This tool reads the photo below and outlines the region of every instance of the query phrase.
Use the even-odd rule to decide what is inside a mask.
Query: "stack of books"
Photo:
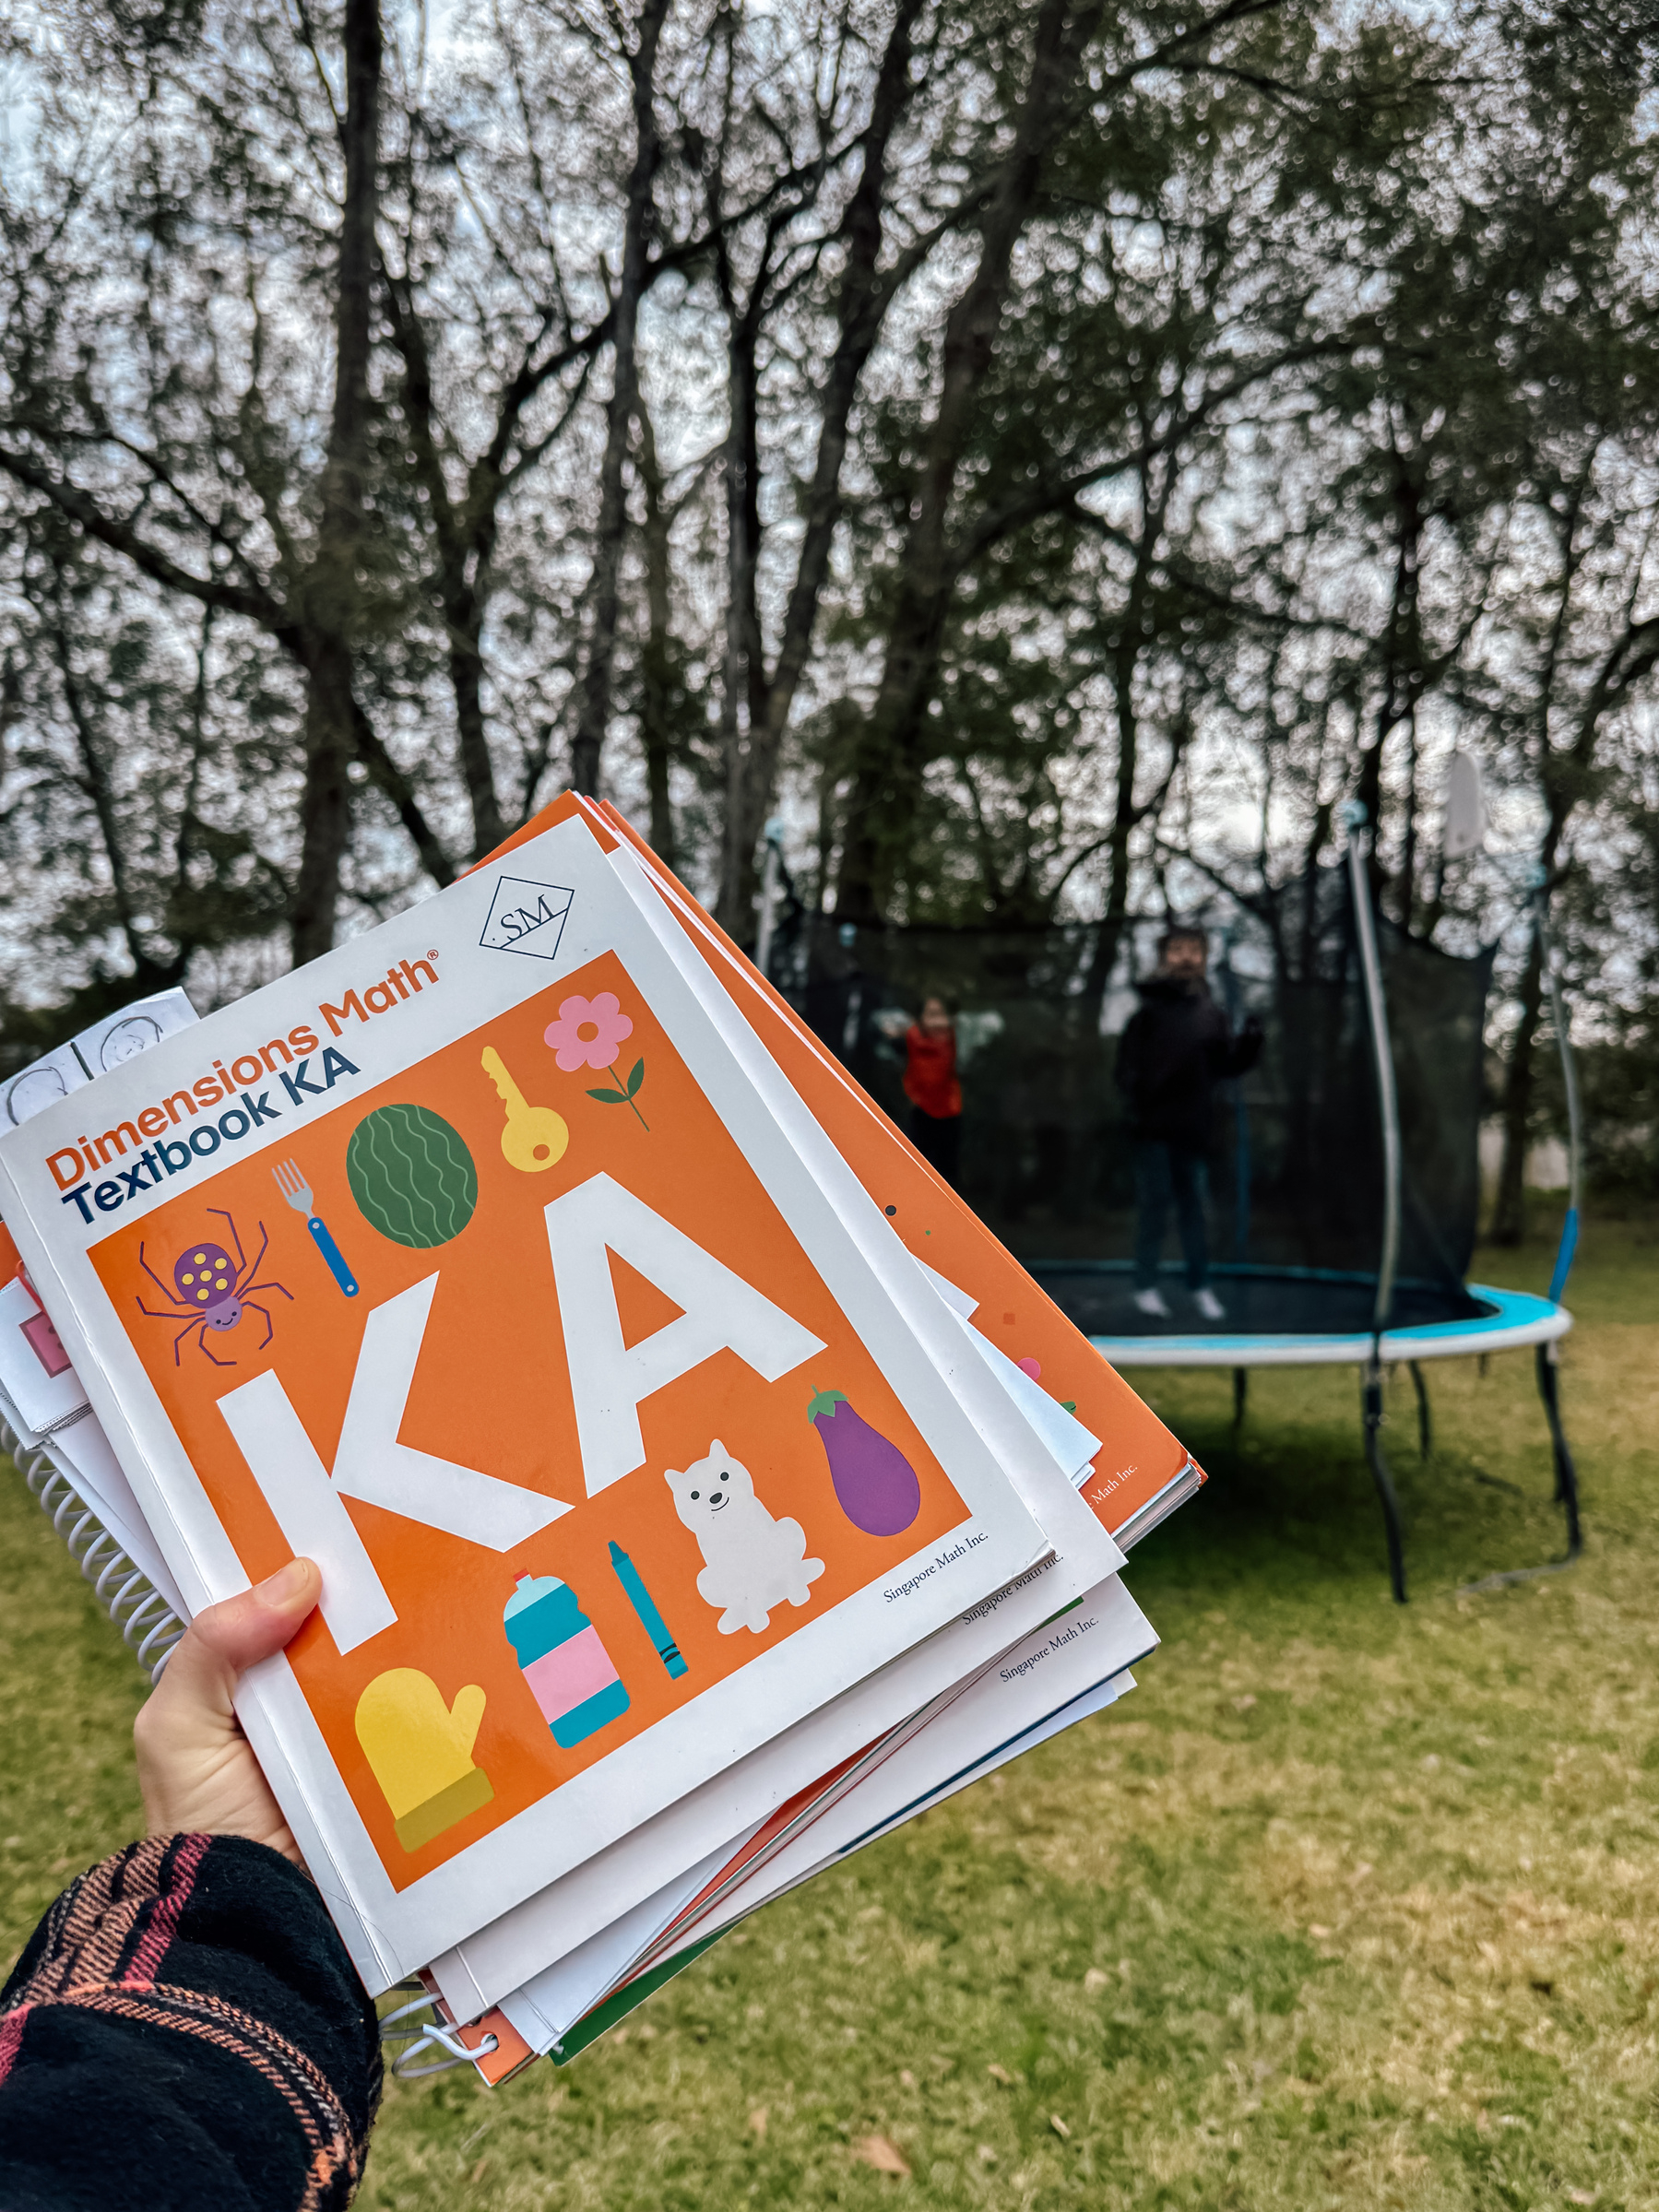
[[[404,2027],[495,2083],[539,2053],[566,2060],[755,1909],[1121,1694],[1156,1637],[1120,1579],[1126,1550],[1203,1480],[1182,1448],[923,1161],[613,810],[567,796],[451,889],[201,1022],[176,993],[146,1002],[0,1088],[0,1409],[85,1568],[152,1663],[193,1613],[308,1555],[323,1570],[322,1603],[288,1650],[243,1677],[237,1711],[369,1991],[418,1986]]]

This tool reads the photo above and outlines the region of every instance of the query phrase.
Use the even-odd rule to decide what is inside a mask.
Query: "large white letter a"
[[[823,1342],[608,1175],[599,1174],[551,1202],[545,1212],[587,1493],[592,1496],[645,1463],[646,1454],[637,1409],[640,1402],[723,1349],[729,1349],[768,1381],[775,1380],[824,1348]],[[630,1348],[624,1344],[608,1254],[614,1251],[681,1308],[679,1317]]]

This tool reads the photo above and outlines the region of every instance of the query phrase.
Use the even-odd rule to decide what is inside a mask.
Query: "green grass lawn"
[[[1355,1376],[1345,1369],[1257,1378],[1241,1449],[1233,1450],[1226,1376],[1151,1374],[1147,1392],[1212,1472],[1207,1491],[1133,1555],[1129,1581],[1165,1638],[1132,1697],[759,1916],[565,2071],[541,2064],[493,2096],[457,2075],[389,2090],[360,2204],[375,2207],[719,2208],[735,2205],[1209,2208],[1659,2206],[1659,1242],[1629,1225],[1592,1226],[1571,1300],[1581,1322],[1563,1353],[1563,1400],[1582,1473],[1588,1549],[1575,1569],[1471,1598],[1460,1584],[1558,1554],[1562,1540],[1528,1354],[1431,1368],[1438,1449],[1419,1465],[1409,1384],[1394,1390],[1388,1438],[1407,1511],[1411,1605],[1388,1601],[1380,1521],[1360,1453]],[[127,1731],[142,1685],[16,1476],[0,1483],[0,1950],[11,1956],[65,1876],[137,1831]],[[1541,1288],[1547,1250],[1479,1255],[1475,1275]],[[859,2149],[875,2135],[897,2147],[909,2178],[876,2171]]]

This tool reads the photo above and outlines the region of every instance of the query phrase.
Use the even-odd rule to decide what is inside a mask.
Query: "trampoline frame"
[[[1261,1333],[1229,1336],[1218,1333],[1121,1337],[1092,1335],[1089,1342],[1116,1367],[1166,1366],[1225,1367],[1238,1371],[1256,1366],[1366,1366],[1375,1357],[1385,1366],[1556,1343],[1573,1326],[1570,1312],[1547,1297],[1470,1283],[1468,1295],[1491,1308],[1487,1314],[1471,1319],[1384,1331],[1379,1335],[1368,1331],[1333,1335]],[[1221,1266],[1212,1269],[1212,1278],[1224,1289],[1226,1277],[1248,1273],[1267,1276],[1283,1271]]]
[[[1419,1457],[1427,1461],[1432,1447],[1432,1417],[1423,1362],[1529,1348],[1535,1351],[1535,1377],[1550,1436],[1555,1481],[1554,1501],[1564,1508],[1569,1546],[1563,1566],[1579,1556],[1582,1542],[1576,1466],[1560,1420],[1558,1346],[1573,1324],[1571,1313],[1553,1298],[1470,1283],[1467,1293],[1490,1309],[1484,1315],[1454,1321],[1329,1336],[1286,1334],[1091,1337],[1089,1341],[1116,1368],[1167,1366],[1225,1368],[1232,1371],[1235,1428],[1243,1421],[1250,1368],[1356,1365],[1363,1370],[1362,1408],[1368,1461],[1383,1516],[1393,1595],[1406,1603],[1403,1517],[1381,1441],[1384,1371],[1404,1365],[1411,1376],[1416,1402]],[[1215,1276],[1274,1271],[1223,1267]]]
[[[1582,1548],[1576,1470],[1562,1423],[1558,1390],[1558,1346],[1573,1319],[1560,1301],[1578,1239],[1581,1172],[1581,1115],[1576,1072],[1546,914],[1546,885],[1540,870],[1533,883],[1534,918],[1563,1070],[1569,1115],[1570,1203],[1547,1297],[1470,1283],[1467,1294],[1488,1307],[1485,1314],[1451,1321],[1392,1329],[1385,1325],[1393,1296],[1400,1236],[1402,1148],[1392,1044],[1363,839],[1366,810],[1353,801],[1343,810],[1350,881],[1383,1141],[1384,1204],[1371,1330],[1340,1334],[1200,1334],[1089,1338],[1115,1367],[1204,1366],[1233,1370],[1235,1428],[1243,1419],[1251,1366],[1357,1365],[1362,1370],[1361,1409],[1366,1458],[1382,1511],[1392,1593],[1401,1604],[1407,1601],[1401,1509],[1382,1440],[1385,1373],[1403,1363],[1411,1375],[1417,1403],[1419,1455],[1427,1460],[1432,1444],[1432,1417],[1422,1362],[1529,1347],[1535,1352],[1535,1377],[1550,1436],[1557,1502],[1564,1510],[1569,1548],[1563,1560],[1496,1577],[1500,1583],[1573,1563]],[[1286,1271],[1235,1263],[1215,1268],[1216,1277],[1282,1275]],[[1118,1272],[1123,1263],[1097,1262],[1100,1272]]]

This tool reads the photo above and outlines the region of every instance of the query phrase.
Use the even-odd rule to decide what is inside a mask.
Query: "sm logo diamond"
[[[520,952],[551,961],[556,958],[563,930],[574,896],[572,889],[503,875],[496,883],[486,921],[479,941],[484,947]]]

